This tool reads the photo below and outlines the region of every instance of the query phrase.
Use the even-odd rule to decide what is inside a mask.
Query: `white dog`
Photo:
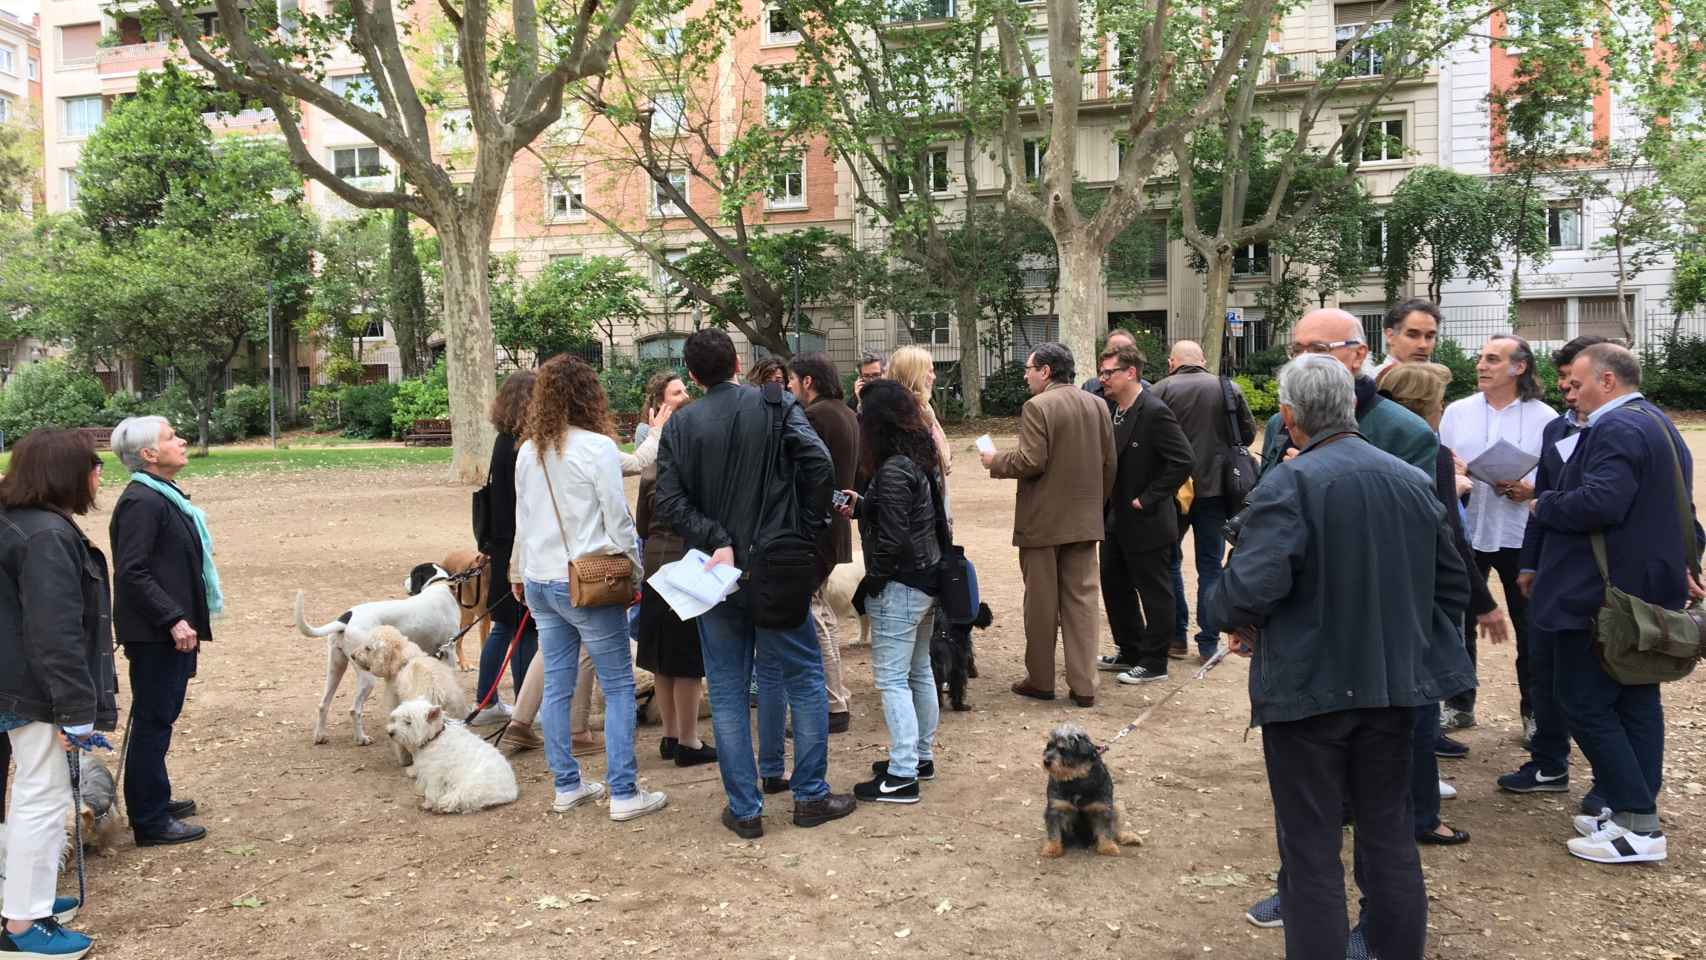
[[[870,624],[868,618],[858,613],[853,605],[853,598],[860,583],[865,578],[865,566],[862,556],[856,550],[850,562],[836,565],[821,588],[838,621],[837,629],[856,620],[859,624],[860,644],[868,645],[870,641]]]
[[[381,712],[388,716],[405,700],[422,699],[443,709],[455,720],[468,715],[469,708],[456,673],[449,664],[429,656],[394,627],[381,626],[375,628],[367,638],[348,652],[349,659],[356,667],[381,681]],[[400,765],[408,766],[413,760],[393,738],[392,745]]]
[[[391,714],[386,732],[414,756],[414,779],[423,810],[441,813],[467,813],[516,801],[519,792],[513,769],[497,749],[459,723],[446,723],[443,709],[419,698],[402,702]]]
[[[404,599],[367,602],[349,609],[335,621],[313,628],[304,620],[304,594],[298,590],[295,600],[295,622],[303,636],[327,638],[327,664],[326,683],[312,739],[317,744],[329,741],[328,714],[333,698],[349,663],[349,652],[364,641],[375,627],[393,626],[418,647],[437,656],[444,656],[444,648],[459,630],[460,608],[449,582],[451,575],[435,563],[415,566],[405,586],[410,595]],[[358,668],[356,696],[351,711],[356,744],[365,746],[373,741],[364,730],[363,715],[366,701],[377,681],[372,675]]]

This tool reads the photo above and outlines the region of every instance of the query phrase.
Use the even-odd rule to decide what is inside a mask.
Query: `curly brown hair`
[[[661,408],[665,394],[670,383],[684,379],[676,370],[663,370],[652,374],[645,387],[643,416],[650,418]]]
[[[527,438],[533,441],[542,463],[546,450],[561,450],[568,428],[575,427],[613,437],[614,427],[606,396],[594,370],[579,357],[563,354],[552,358],[538,368],[528,420]]]
[[[781,360],[772,356],[758,360],[747,373],[747,380],[750,385],[762,386],[767,382],[780,376],[781,380],[785,383],[787,376],[787,369]]]
[[[504,379],[489,410],[489,420],[498,431],[519,438],[525,433],[532,396],[537,375],[531,370],[516,370]]]

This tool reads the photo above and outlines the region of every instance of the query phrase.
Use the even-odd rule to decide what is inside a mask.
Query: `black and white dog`
[[[348,653],[366,641],[372,628],[384,625],[394,627],[421,649],[442,659],[448,655],[447,647],[460,627],[460,607],[450,582],[452,575],[435,563],[426,563],[415,566],[404,586],[410,595],[404,599],[375,601],[356,605],[331,622],[318,627],[309,626],[304,617],[304,592],[295,593],[295,623],[301,635],[327,639],[326,683],[313,734],[315,744],[329,741],[328,711],[350,661]],[[373,741],[364,731],[363,714],[366,700],[378,682],[373,675],[357,667],[357,688],[351,712],[356,744],[365,746]]]
[[[965,694],[968,678],[976,676],[975,659],[971,637],[972,628],[987,629],[993,621],[992,612],[987,604],[979,603],[977,612],[971,623],[961,624],[949,623],[938,607],[936,614],[930,646],[932,671],[938,685],[939,701],[944,693],[953,710],[966,711],[970,709]]]

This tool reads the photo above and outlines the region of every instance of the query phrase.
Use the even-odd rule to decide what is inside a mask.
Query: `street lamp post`
[[[275,382],[276,364],[274,352],[274,321],[273,282],[270,278],[267,283],[268,356],[269,435],[273,449],[277,449],[276,392]]]

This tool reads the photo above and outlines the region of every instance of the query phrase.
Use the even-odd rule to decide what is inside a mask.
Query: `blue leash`
[[[80,752],[97,748],[111,750],[113,746],[99,732],[80,737],[65,733],[65,737],[72,749],[66,752],[73,799],[73,808],[75,855],[79,894],[78,901],[80,910],[86,904],[86,882],[85,863],[81,827],[81,817]]]

